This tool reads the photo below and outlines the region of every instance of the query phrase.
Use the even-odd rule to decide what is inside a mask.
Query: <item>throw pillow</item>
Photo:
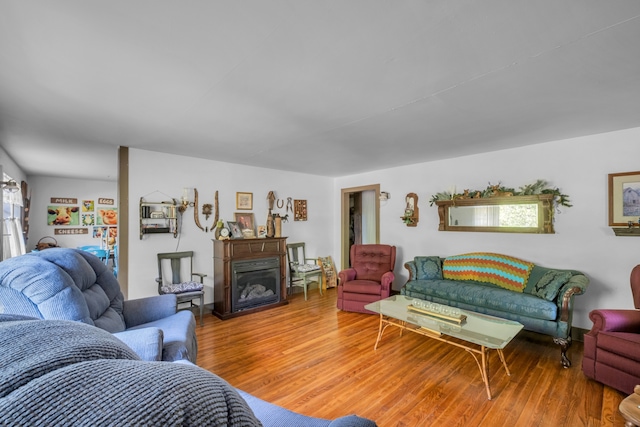
[[[436,256],[420,256],[414,257],[414,261],[416,268],[416,280],[438,280],[443,278],[440,257]]]
[[[561,287],[572,277],[572,272],[567,271],[548,270],[535,285],[531,293],[541,298],[543,298],[549,301],[553,301]]]

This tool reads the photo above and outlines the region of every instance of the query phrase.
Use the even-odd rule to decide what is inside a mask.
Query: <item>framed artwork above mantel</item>
[[[236,208],[239,210],[253,210],[253,193],[243,192],[236,192]]]

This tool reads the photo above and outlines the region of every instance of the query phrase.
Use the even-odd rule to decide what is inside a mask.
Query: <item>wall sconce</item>
[[[381,201],[388,201],[386,200],[390,199],[390,193],[386,192],[380,192],[379,199]]]
[[[11,180],[7,181],[2,181],[1,184],[3,191],[10,193],[14,193],[18,191],[20,189],[18,185],[15,180]]]
[[[185,187],[184,189],[183,187],[183,193],[178,207],[178,211],[182,214],[186,211],[189,206],[193,207],[194,203],[193,202],[189,202],[188,197],[189,193],[189,189]]]

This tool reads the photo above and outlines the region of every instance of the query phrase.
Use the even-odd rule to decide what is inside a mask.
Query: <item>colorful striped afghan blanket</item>
[[[468,280],[494,284],[503,288],[518,292],[523,292],[534,264],[520,259],[500,254],[477,252],[451,256],[444,259],[442,270],[444,279],[453,280]]]

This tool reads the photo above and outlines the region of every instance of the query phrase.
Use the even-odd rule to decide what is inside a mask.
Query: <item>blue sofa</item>
[[[0,263],[0,313],[21,315],[42,319],[70,320],[89,324],[114,334],[132,348],[143,360],[156,361],[172,361],[185,359],[195,363],[197,354],[196,325],[194,315],[189,311],[176,311],[176,295],[162,295],[125,301],[118,282],[113,273],[94,254],[77,249],[53,248],[8,259]]]
[[[471,253],[442,258],[438,256],[419,256],[404,264],[409,273],[409,279],[401,289],[401,294],[413,297],[520,322],[524,325],[524,329],[552,336],[555,343],[561,346],[561,362],[564,367],[572,366],[566,352],[571,343],[571,330],[574,296],[583,294],[587,288],[589,281],[585,275],[577,271],[552,269],[543,267],[505,255],[489,253]]]

